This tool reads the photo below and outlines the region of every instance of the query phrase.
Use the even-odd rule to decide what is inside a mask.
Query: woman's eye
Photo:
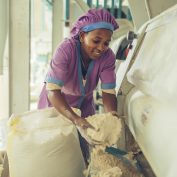
[[[95,40],[92,41],[96,44],[97,44],[101,41]]]
[[[105,46],[109,46],[109,42],[105,42],[104,44]]]

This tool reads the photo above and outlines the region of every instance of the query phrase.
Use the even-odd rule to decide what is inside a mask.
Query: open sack
[[[11,177],[82,177],[85,166],[80,146],[76,127],[68,120],[57,112],[54,108],[47,108],[47,109],[32,111],[27,112],[20,115],[12,115],[9,121],[9,129],[7,139],[7,153],[9,161],[9,168]]]

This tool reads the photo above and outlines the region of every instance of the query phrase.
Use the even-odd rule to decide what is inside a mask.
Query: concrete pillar
[[[8,2],[9,4],[8,0],[4,1],[5,0],[0,0],[0,119],[3,118],[8,118],[9,116],[9,85],[8,64],[8,25]]]
[[[8,1],[0,0],[0,75],[2,75],[3,71],[3,65],[4,55],[5,45],[7,37],[7,12],[8,14],[7,9],[7,7]]]
[[[150,19],[148,15],[148,10],[147,12],[145,0],[128,0],[129,5],[131,13],[133,19],[134,27],[135,25],[135,30],[138,30],[144,23]]]
[[[128,0],[129,5],[135,27],[135,30],[137,30],[147,21],[151,19],[164,11],[169,8],[176,4],[177,4],[177,0],[154,0],[156,1],[152,0]]]
[[[156,16],[167,9],[171,7],[172,7],[172,6],[177,4],[177,0],[154,0],[156,1],[152,0],[145,0],[146,6],[149,11],[149,15],[151,19],[152,18]]]
[[[30,65],[30,20],[29,22],[30,16],[30,0],[20,0],[16,1],[12,0],[9,0],[9,88],[10,86],[9,93],[9,107],[10,109],[9,114],[23,112],[28,110],[29,108],[29,99],[30,69],[29,71]]]
[[[63,10],[63,1],[61,0],[54,0],[53,3],[53,18],[52,35],[52,49],[53,53],[59,43],[63,40],[63,29],[64,25]]]
[[[72,2],[71,0],[70,9],[70,28],[74,22],[82,15],[89,10],[89,6],[82,0],[73,0]]]

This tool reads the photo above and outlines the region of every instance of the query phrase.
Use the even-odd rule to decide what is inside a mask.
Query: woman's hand
[[[94,129],[94,127],[87,121],[86,120],[86,119],[79,117],[78,117],[74,119],[74,123],[75,125],[81,127],[79,128],[85,129],[89,128]]]
[[[97,141],[96,141],[92,139],[92,138],[88,136],[87,132],[87,128],[90,128],[96,130],[94,131],[98,131],[86,120],[82,118],[77,118],[75,122],[75,124],[81,136],[91,145],[97,145],[102,143]]]
[[[117,117],[118,118],[119,118],[118,113],[115,111],[111,111],[111,113],[112,115]]]

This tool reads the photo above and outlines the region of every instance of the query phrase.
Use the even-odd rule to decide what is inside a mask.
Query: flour
[[[105,150],[103,146],[97,146],[92,150],[91,155],[90,172],[91,176],[96,177],[141,177],[141,174],[137,171],[136,167],[131,164],[127,164],[120,159],[115,156],[112,155],[105,152]]]
[[[93,177],[120,177],[122,173],[119,167],[115,167],[105,170],[100,171],[97,175],[93,175]]]
[[[87,135],[93,142],[96,141],[100,142],[101,145],[98,145],[93,148],[91,153],[90,172],[91,176],[96,177],[120,177],[122,174],[121,170],[118,166],[118,160],[113,156],[106,153],[105,152],[105,148],[106,146],[110,146],[117,143],[118,139],[119,139],[122,126],[121,125],[121,120],[114,116],[110,113],[105,113],[103,114],[97,114],[93,116],[88,117],[87,120],[89,123],[95,127],[96,131],[92,129],[87,129],[86,133]]]
[[[91,155],[91,173],[96,177],[120,177],[122,173],[120,168],[118,166],[118,160],[113,157],[115,156],[110,156],[106,153],[104,151],[104,147],[102,146],[95,146],[97,147],[93,148]]]
[[[105,152],[106,145],[107,146],[111,146],[117,143],[118,139],[119,141],[122,126],[121,124],[121,120],[115,116],[114,116],[110,113],[106,113],[102,114],[97,114],[93,116],[88,117],[87,120],[96,130],[90,129],[88,128],[86,132],[86,136],[88,136],[92,141],[93,142],[99,142],[99,144],[95,144],[92,149],[91,151],[91,155],[89,167],[87,173],[88,174],[93,177],[139,177],[141,176],[134,165],[132,159],[132,163],[130,163],[126,164],[125,161]],[[131,158],[131,154],[127,155]],[[126,160],[129,162],[129,159]]]
[[[121,124],[121,120],[114,116],[110,113],[104,113],[102,114],[98,114],[88,117],[87,120],[90,124],[94,126],[97,131],[94,130],[89,128],[87,129],[86,133],[91,139],[96,141],[101,142],[101,144],[105,145],[110,146],[117,143],[118,139],[119,139],[122,126]]]

